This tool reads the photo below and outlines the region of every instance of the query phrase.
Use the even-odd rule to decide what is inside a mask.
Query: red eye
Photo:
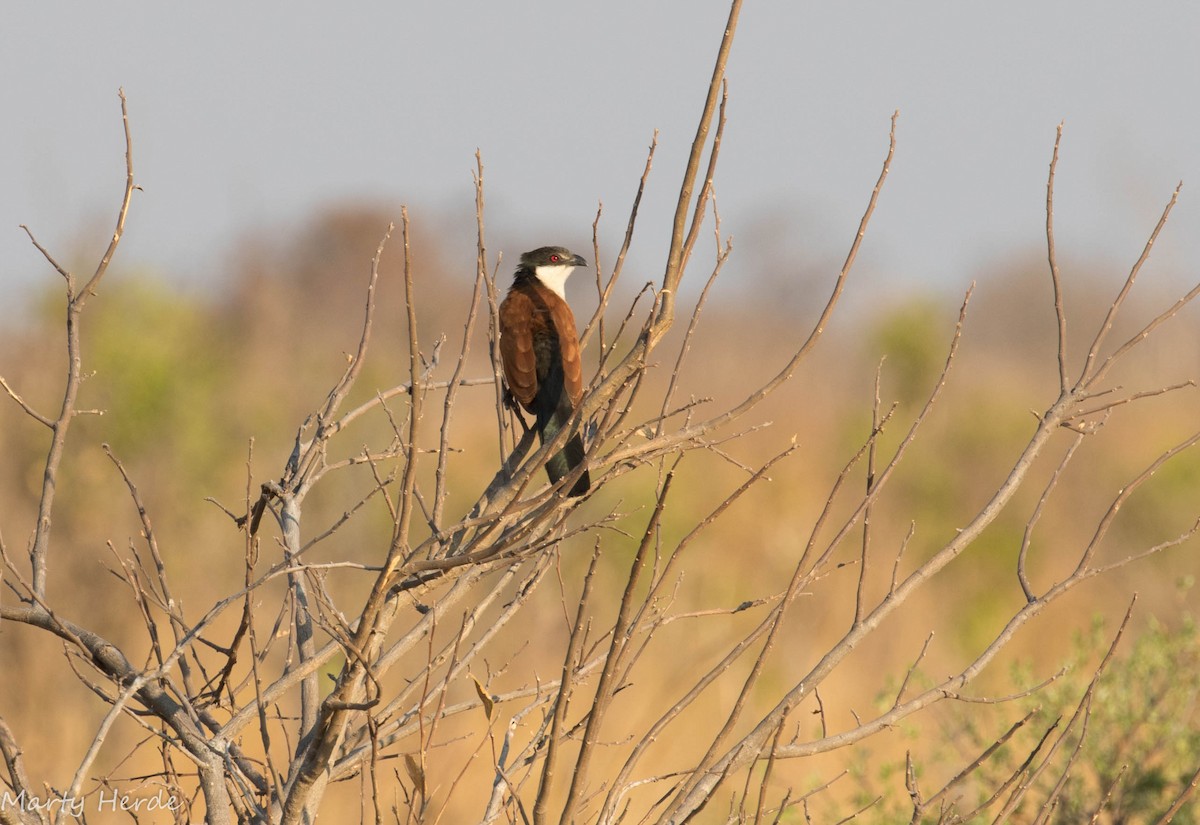
[[[560,259],[559,255],[555,254],[550,255],[550,260],[553,264],[554,263],[558,262]]]

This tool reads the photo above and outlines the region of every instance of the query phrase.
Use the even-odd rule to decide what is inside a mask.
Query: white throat
[[[565,300],[564,288],[567,279],[576,267],[568,264],[557,264],[555,265],[543,265],[535,267],[534,272],[541,283]]]

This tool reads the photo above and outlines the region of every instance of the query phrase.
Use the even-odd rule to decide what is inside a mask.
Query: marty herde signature
[[[151,796],[136,796],[123,793],[115,789],[102,789],[92,798],[81,796],[53,796],[41,797],[27,793],[24,789],[15,794],[6,788],[0,796],[0,810],[18,809],[23,812],[64,813],[75,818],[81,818],[87,810],[121,812],[177,811],[184,805],[178,798],[161,790]]]

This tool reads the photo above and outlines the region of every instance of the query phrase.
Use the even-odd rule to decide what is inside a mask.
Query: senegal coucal
[[[582,396],[583,388],[581,357],[575,320],[564,294],[565,282],[575,267],[588,265],[583,258],[562,247],[547,246],[523,254],[512,285],[499,309],[500,351],[506,383],[514,400],[535,417],[535,426],[542,444],[549,441],[567,424]],[[584,447],[581,433],[575,432],[562,449],[547,461],[546,470],[552,483],[556,483],[584,462]],[[591,484],[586,468],[569,491],[570,497],[586,494]]]

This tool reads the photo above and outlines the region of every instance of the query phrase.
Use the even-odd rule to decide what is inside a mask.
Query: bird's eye
[[[550,261],[553,263],[557,263],[560,259],[560,256],[556,254],[552,254],[550,257]]]

